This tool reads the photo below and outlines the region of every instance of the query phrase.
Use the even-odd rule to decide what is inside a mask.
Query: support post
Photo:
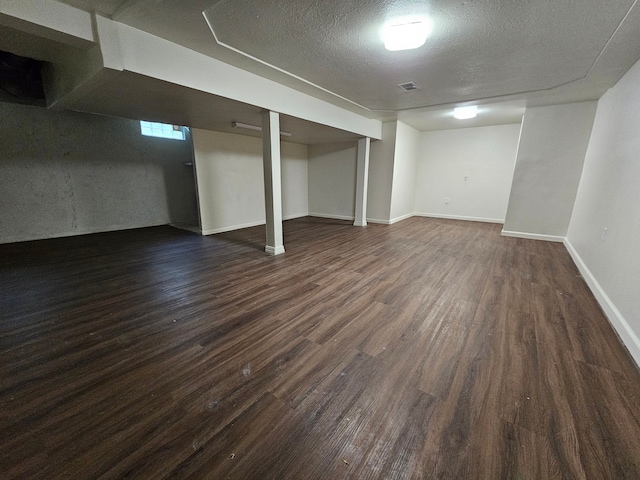
[[[358,140],[357,153],[357,167],[356,190],[355,217],[354,226],[358,226],[362,227],[367,225],[366,216],[368,189],[369,160],[370,154],[370,138],[366,137]]]
[[[266,244],[265,251],[272,256],[284,253],[282,226],[282,205],[281,172],[280,133],[279,115],[277,112],[263,111],[262,116],[263,165],[264,175],[266,218]]]

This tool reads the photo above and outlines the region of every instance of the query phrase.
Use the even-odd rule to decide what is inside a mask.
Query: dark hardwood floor
[[[4,479],[112,478],[303,479],[640,479],[640,374],[600,310],[562,244],[500,237],[499,225],[415,218],[390,226],[351,227],[348,222],[305,218],[285,222],[286,254],[275,258],[263,254],[263,227],[206,237],[163,227],[0,246],[0,477]]]

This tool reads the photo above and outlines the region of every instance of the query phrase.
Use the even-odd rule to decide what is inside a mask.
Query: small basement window
[[[172,139],[177,140],[186,140],[186,133],[189,127],[145,121],[140,121],[141,133],[142,135],[147,136]]]

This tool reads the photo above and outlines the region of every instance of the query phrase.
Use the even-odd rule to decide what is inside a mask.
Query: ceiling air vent
[[[406,91],[410,91],[419,89],[419,87],[413,82],[406,82],[404,83],[398,84],[398,88],[399,87]]]

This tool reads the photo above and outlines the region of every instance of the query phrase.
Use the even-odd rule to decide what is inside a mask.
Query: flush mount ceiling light
[[[386,49],[392,51],[414,49],[423,46],[433,27],[433,22],[427,17],[419,18],[406,18],[390,22],[385,25],[382,30],[382,38]]]
[[[453,113],[453,117],[460,120],[475,118],[478,112],[478,106],[467,106],[465,107],[459,107],[455,108]]]
[[[232,123],[232,127],[234,128],[238,128],[256,131],[262,131],[262,127],[249,124],[241,123],[242,122],[233,121]],[[290,137],[293,135],[289,132],[285,131],[280,131],[280,135],[283,136]]]

